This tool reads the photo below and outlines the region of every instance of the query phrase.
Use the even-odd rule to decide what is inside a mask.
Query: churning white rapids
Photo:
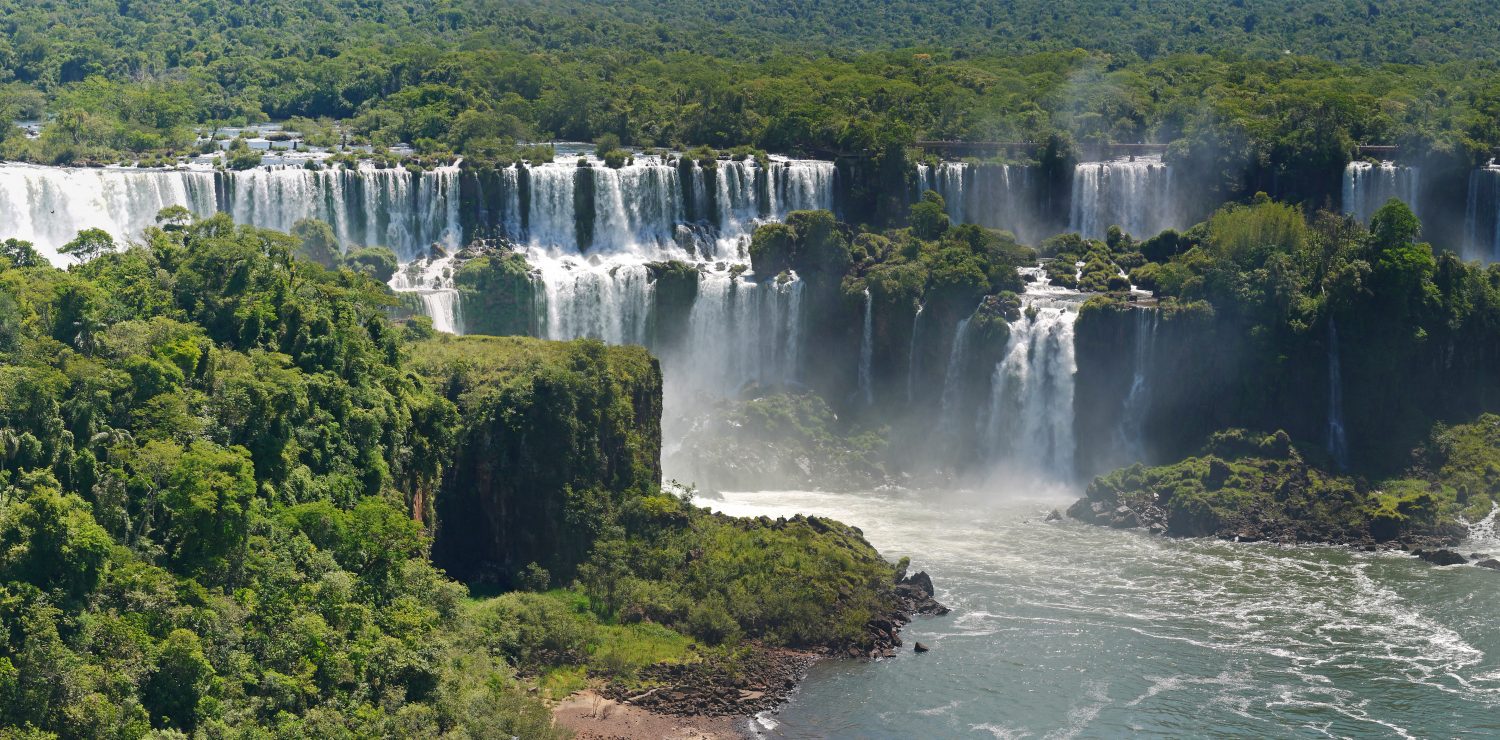
[[[1060,501],[1011,498],[982,504],[956,496],[760,492],[726,494],[713,508],[742,516],[817,514],[860,526],[873,545],[889,556],[907,554],[933,576],[939,599],[955,609],[948,617],[920,617],[902,633],[907,646],[896,658],[872,662],[823,661],[779,712],[756,719],[757,733],[773,737],[909,738],[914,737],[1493,737],[1500,733],[1500,575],[1471,565],[1436,568],[1403,554],[1163,538],[1044,518]],[[1492,534],[1467,546],[1492,552],[1498,544]],[[912,653],[914,640],[932,646],[929,654]]]

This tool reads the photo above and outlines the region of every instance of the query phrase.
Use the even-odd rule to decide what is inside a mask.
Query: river
[[[1471,566],[1436,568],[1403,554],[1163,538],[1044,518],[1064,500],[977,501],[971,496],[756,492],[726,494],[711,507],[735,515],[818,514],[861,527],[872,544],[891,558],[905,554],[933,576],[939,600],[955,609],[948,617],[920,617],[902,633],[908,646],[895,658],[871,662],[825,661],[817,666],[789,703],[758,726],[766,737],[808,738],[1216,736],[1261,737],[1439,737],[1500,735],[1500,634],[1500,574]],[[1495,552],[1500,546],[1490,535],[1469,545]],[[909,649],[917,640],[933,648],[920,656]]]

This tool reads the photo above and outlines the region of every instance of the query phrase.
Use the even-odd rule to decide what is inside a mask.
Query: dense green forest
[[[10,128],[0,149],[5,158],[52,162],[116,161],[190,152],[198,127],[295,118],[313,142],[337,143],[330,124],[341,121],[343,140],[413,144],[424,153],[458,152],[477,162],[515,156],[516,139],[618,140],[635,146],[752,146],[785,153],[873,154],[923,138],[1038,142],[1038,151],[1012,155],[1043,159],[1047,141],[1066,150],[1111,142],[1175,142],[1174,154],[1208,179],[1250,167],[1261,189],[1348,161],[1356,143],[1401,144],[1408,159],[1437,154],[1455,166],[1470,166],[1500,142],[1500,80],[1481,50],[1492,41],[1472,15],[1453,3],[1356,3],[1329,10],[1248,2],[1225,5],[1187,1],[1118,7],[1104,3],[953,4],[952,8],[879,3],[858,13],[832,3],[367,3],[26,3],[8,9],[0,46],[0,110],[13,119],[46,119],[39,140]]]
[[[638,348],[607,348],[600,343],[436,338],[425,318],[392,324],[390,292],[363,272],[326,269],[306,257],[305,239],[233,224],[224,214],[194,222],[173,210],[137,244],[118,250],[104,234],[85,232],[72,247],[94,259],[64,271],[47,265],[26,242],[0,244],[0,724],[29,737],[137,737],[159,729],[228,737],[549,736],[552,719],[529,686],[572,691],[589,675],[627,683],[647,664],[740,656],[741,641],[847,650],[870,645],[866,623],[888,611],[896,572],[853,530],[825,520],[744,521],[711,515],[660,485],[660,374],[655,361]],[[500,597],[476,599],[428,557],[435,547],[441,564]],[[455,552],[479,538],[504,549]]]

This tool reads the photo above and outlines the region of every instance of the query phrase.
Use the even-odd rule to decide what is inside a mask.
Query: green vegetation
[[[312,145],[410,143],[427,156],[463,154],[472,166],[552,158],[552,154],[517,142],[552,138],[600,142],[599,153],[615,166],[629,157],[622,145],[871,155],[858,185],[894,192],[907,145],[920,138],[1036,142],[1010,155],[1064,170],[1080,148],[1111,142],[1159,141],[1209,207],[1262,190],[1315,206],[1337,193],[1334,178],[1356,143],[1401,144],[1403,156],[1439,168],[1470,166],[1500,142],[1495,65],[1473,62],[1496,49],[1479,10],[1461,2],[1370,2],[1333,8],[1180,0],[1140,8],[1093,3],[890,3],[603,2],[579,0],[333,3],[328,0],[272,0],[250,9],[229,0],[113,6],[70,0],[39,5],[11,1],[2,9],[9,24],[0,38],[0,111],[10,119],[46,119],[39,139],[10,126],[0,137],[3,157],[44,162],[157,161],[197,150],[196,136],[224,124],[286,119]],[[872,221],[899,212],[873,198],[854,198]],[[229,167],[254,166],[260,155],[238,147],[229,154]]]
[[[1188,232],[1164,234],[1139,245],[1145,261],[1130,270],[1133,283],[1153,289],[1159,301],[1157,394],[1146,430],[1159,460],[1191,454],[1212,431],[1225,428],[1284,429],[1325,467],[1346,463],[1355,471],[1380,478],[1399,474],[1409,452],[1424,440],[1435,422],[1463,423],[1490,409],[1500,389],[1492,371],[1500,341],[1500,267],[1466,263],[1419,240],[1422,226],[1405,205],[1393,200],[1378,211],[1369,230],[1340,214],[1319,213],[1306,220],[1296,208],[1260,197],[1249,205],[1230,205]],[[1116,409],[1125,393],[1107,378],[1130,375],[1109,370],[1129,358],[1129,340],[1138,330],[1131,306],[1115,297],[1098,297],[1083,309],[1078,328],[1080,403]],[[1328,449],[1330,366],[1337,357],[1348,439],[1348,461]],[[1110,419],[1099,419],[1091,428],[1112,428]]]
[[[422,322],[392,323],[393,296],[365,268],[385,262],[381,254],[330,269],[313,261],[322,229],[308,223],[294,236],[166,211],[140,242],[118,250],[81,234],[94,259],[63,270],[47,266],[25,242],[5,242],[0,266],[0,724],[40,737],[143,737],[157,730],[223,736],[551,736],[550,716],[526,686],[536,680],[555,690],[577,685],[585,668],[622,678],[657,660],[688,660],[689,642],[733,656],[741,639],[802,646],[860,645],[866,620],[889,607],[894,570],[851,529],[827,521],[753,522],[710,515],[661,490],[658,480],[660,379],[655,362],[641,350],[514,339],[428,339]],[[566,588],[566,598],[515,593],[477,604],[428,557],[486,523],[508,533],[499,551],[478,551],[451,571],[520,589]]]
[[[1338,476],[1308,465],[1284,431],[1262,437],[1238,429],[1212,435],[1202,455],[1159,467],[1131,466],[1097,478],[1069,514],[1081,519],[1118,526],[1152,525],[1171,535],[1236,537],[1243,540],[1274,539],[1295,542],[1376,542],[1430,538],[1455,541],[1467,532],[1459,520],[1478,521],[1500,502],[1500,417],[1488,413],[1471,424],[1437,428],[1429,441],[1412,454],[1416,463],[1399,477],[1372,484],[1361,479]]]

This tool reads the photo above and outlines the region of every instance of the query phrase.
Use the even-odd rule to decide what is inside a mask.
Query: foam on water
[[[1067,522],[1044,523],[1043,514],[1062,501],[1011,499],[995,504],[993,491],[943,497],[786,492],[730,493],[715,508],[737,515],[825,514],[859,526],[886,556],[912,555],[914,568],[931,572],[942,600],[957,610],[948,617],[918,619],[902,637],[935,644],[933,652],[869,664],[838,663],[816,672],[779,716],[777,736],[900,737],[958,734],[1000,728],[1014,736],[1216,735],[1277,736],[1293,734],[1451,736],[1491,726],[1500,702],[1500,636],[1492,625],[1500,603],[1492,573],[1472,566],[1437,569],[1401,553],[1357,553],[1346,549],[1166,539]],[[885,707],[883,722],[867,722],[866,704]],[[922,712],[957,701],[959,705],[938,716]]]

